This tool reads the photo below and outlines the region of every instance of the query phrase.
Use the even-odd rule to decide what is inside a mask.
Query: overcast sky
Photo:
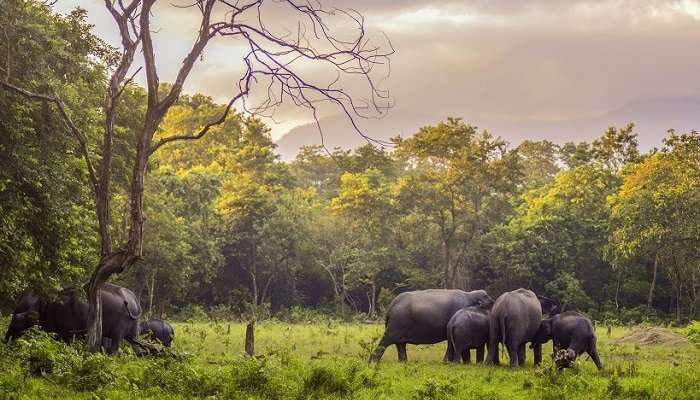
[[[326,0],[324,6],[353,7],[366,17],[368,30],[385,32],[395,48],[390,79],[385,83],[395,101],[397,114],[412,113],[439,117],[454,116],[518,120],[558,120],[589,117],[642,99],[690,96],[700,96],[700,1],[696,0],[583,0],[504,0],[444,1]],[[162,0],[154,15],[157,42],[156,51],[161,70],[161,80],[172,79],[183,55],[191,44],[198,22],[195,14],[172,7],[171,3],[187,3],[180,0]],[[207,51],[203,61],[198,64],[186,88],[187,92],[201,92],[223,102],[232,94],[235,80],[241,75],[240,49],[235,41],[217,40]],[[97,34],[114,44],[118,44],[115,26],[104,9],[102,0],[59,0],[56,7],[65,12],[78,5],[86,9]],[[272,124],[273,136],[278,137],[294,126],[309,121],[312,116],[299,110],[286,108],[277,117],[282,124]]]

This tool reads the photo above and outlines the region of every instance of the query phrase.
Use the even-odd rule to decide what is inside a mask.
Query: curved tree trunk
[[[99,352],[101,349],[102,335],[102,306],[100,292],[104,284],[111,275],[122,271],[136,262],[138,258],[124,251],[119,251],[102,258],[91,278],[88,291],[88,305],[89,303],[88,315],[87,349],[91,352]]]

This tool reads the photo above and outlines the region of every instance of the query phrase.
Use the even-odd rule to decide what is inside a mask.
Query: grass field
[[[63,346],[41,337],[10,346],[0,345],[0,399],[46,398],[115,399],[153,398],[307,399],[337,398],[360,399],[591,399],[700,399],[700,349],[692,344],[616,344],[614,340],[628,333],[629,328],[614,328],[609,338],[605,331],[598,331],[600,353],[606,370],[600,373],[586,356],[579,359],[574,368],[562,371],[553,369],[549,360],[551,343],[545,346],[545,366],[537,368],[533,367],[531,350],[526,367],[513,370],[504,366],[496,367],[446,364],[442,362],[445,345],[408,346],[409,363],[397,363],[395,347],[389,348],[380,364],[369,365],[365,360],[384,327],[378,324],[354,324],[334,322],[299,324],[264,322],[257,325],[256,344],[258,357],[251,359],[242,355],[245,326],[238,323],[230,323],[176,323],[175,355],[137,358],[124,348],[120,356],[87,355],[77,346]]]

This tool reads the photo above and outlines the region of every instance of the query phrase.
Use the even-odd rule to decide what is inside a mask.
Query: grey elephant
[[[602,371],[603,367],[597,349],[596,344],[597,340],[592,322],[587,316],[575,311],[569,311],[556,315],[551,318],[543,320],[533,340],[532,347],[537,343],[541,345],[552,339],[553,343],[553,356],[563,350],[563,356],[559,358],[555,359],[557,366],[562,367],[570,365],[581,353],[588,353],[598,369]]]
[[[56,334],[63,340],[67,342],[76,337],[82,337],[87,333],[88,305],[80,299],[74,289],[64,289],[58,301],[49,301],[39,296],[28,293],[23,294],[19,300],[14,312],[5,336],[6,342],[19,337],[33,325],[38,325],[47,332]],[[138,341],[138,319],[141,313],[140,305],[134,293],[130,290],[107,282],[101,290],[102,310],[102,341],[103,347],[107,353],[111,354],[116,352],[122,340],[127,340],[132,346],[137,354],[143,354],[153,348]]]
[[[521,288],[516,290],[504,293],[498,298],[493,306],[490,317],[490,326],[488,355],[487,362],[491,364],[499,364],[498,344],[503,342],[509,355],[511,367],[523,366],[525,359],[526,344],[532,340],[539,328],[543,312],[551,313],[556,307],[556,303],[550,299],[540,296],[529,290]],[[534,362],[537,366],[541,361],[541,344],[533,344]]]
[[[456,311],[462,308],[473,306],[483,306],[487,307],[493,304],[493,300],[484,290],[466,291],[450,289],[428,289],[401,293],[391,302],[388,308],[385,323],[385,332],[380,342],[369,358],[372,363],[380,360],[388,346],[396,344],[399,361],[407,361],[406,344],[433,344],[447,340],[446,330],[447,324]],[[445,355],[445,359],[451,359],[449,352]]]
[[[447,361],[460,362],[460,357],[464,363],[470,363],[471,359],[471,349],[476,349],[476,361],[482,363],[484,360],[485,347],[488,342],[489,338],[490,310],[486,308],[480,307],[467,307],[457,311],[449,321],[447,325],[448,347],[448,352],[452,357]]]
[[[143,321],[139,323],[139,335],[149,335],[151,336],[160,342],[166,347],[170,347],[175,335],[174,329],[167,321],[160,319],[152,319],[147,321]]]

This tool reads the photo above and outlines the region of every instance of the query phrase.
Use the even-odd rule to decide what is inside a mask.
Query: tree
[[[6,74],[0,82],[2,88],[26,99],[51,103],[56,107],[70,131],[77,139],[89,173],[90,183],[94,193],[102,255],[88,285],[89,315],[87,347],[92,351],[99,350],[102,336],[100,288],[113,274],[123,272],[143,257],[144,194],[145,176],[150,156],[164,145],[176,141],[201,139],[213,126],[223,123],[236,102],[255,113],[265,113],[287,100],[309,109],[316,115],[317,103],[323,101],[331,102],[353,121],[353,116],[368,117],[372,112],[381,113],[392,105],[386,93],[373,82],[374,69],[386,66],[391,49],[385,51],[373,45],[365,30],[361,16],[353,11],[330,12],[318,6],[287,1],[275,2],[260,0],[234,4],[217,0],[197,0],[192,5],[201,15],[199,29],[192,47],[185,57],[172,85],[162,94],[158,73],[151,22],[155,0],[133,0],[127,3],[107,0],[105,4],[119,30],[122,49],[118,60],[112,60],[102,109],[103,127],[99,167],[95,167],[84,130],[74,122],[63,96],[50,88],[54,82],[44,81],[23,87],[13,83],[10,65],[5,66]],[[235,93],[220,116],[191,132],[154,138],[167,112],[175,105],[194,66],[211,40],[217,36],[240,41],[248,51],[242,60],[245,69]],[[114,154],[115,125],[120,99],[125,87],[139,70],[130,73],[138,49],[142,52],[147,85],[147,106],[141,122],[133,163],[129,196],[130,204],[128,237],[115,251],[111,229],[112,170]],[[266,25],[263,10],[274,9],[299,17],[294,26],[295,34],[289,34],[289,29],[274,30]],[[370,94],[366,100],[360,100],[335,85],[341,76],[361,77],[369,88]],[[359,27],[352,39],[341,39],[333,34],[328,21],[335,16]],[[337,77],[328,82],[320,81],[317,73],[312,76],[300,67],[310,62],[329,69]],[[260,104],[250,105],[250,96],[257,88],[268,94]],[[11,61],[11,50],[6,58]]]
[[[399,182],[398,197],[404,209],[413,209],[428,217],[430,224],[437,226],[442,244],[444,269],[443,274],[443,284],[445,288],[461,287],[461,281],[471,285],[469,274],[475,258],[476,244],[483,233],[496,221],[508,214],[507,195],[515,191],[520,178],[520,170],[517,153],[507,150],[506,142],[485,132],[479,133],[475,127],[467,125],[459,119],[451,118],[435,126],[423,128],[410,139],[396,138],[397,154],[414,172]]]
[[[546,140],[538,141],[524,140],[516,149],[519,156],[522,167],[523,181],[525,187],[530,188],[540,187],[552,182],[560,169],[557,163],[558,148],[553,142]]]
[[[700,245],[700,168],[700,136],[695,132],[685,135],[679,135],[672,131],[664,141],[665,145],[661,152],[653,154],[640,163],[630,165],[624,172],[624,179],[620,192],[610,198],[613,229],[608,247],[608,258],[619,268],[633,264],[645,259],[653,260],[653,273],[648,293],[647,306],[652,306],[659,266],[666,270],[672,285],[676,320],[680,323],[682,316],[682,296],[684,286],[690,300],[689,315],[691,319],[695,316],[698,294],[698,276],[700,264],[697,250]]]
[[[11,92],[0,90],[0,298],[13,299],[27,288],[50,296],[65,285],[76,284],[84,278],[86,266],[96,264],[98,243],[94,236],[95,223],[91,216],[92,190],[84,185],[87,175],[79,148],[60,116],[49,112],[51,104],[44,101],[29,102]],[[90,26],[84,22],[84,12],[79,10],[65,16],[53,15],[48,8],[36,2],[12,1],[0,4],[0,50],[3,56],[0,65],[0,80],[11,79],[19,86],[56,87],[73,111],[72,121],[93,139],[98,125],[95,110],[99,106],[103,92],[100,82],[103,72],[100,60],[110,57],[111,50],[90,33]],[[90,153],[97,150],[90,146]]]
[[[343,226],[352,233],[347,237],[351,241],[344,244],[347,249],[344,253],[346,261],[340,262],[342,274],[342,293],[344,302],[348,284],[361,287],[367,286],[368,316],[372,316],[376,311],[377,296],[379,288],[377,282],[379,272],[386,266],[389,255],[390,231],[390,203],[389,188],[383,174],[374,168],[369,168],[361,173],[344,173],[341,178],[341,189],[339,195],[331,201],[331,209],[339,216]],[[333,278],[336,288],[339,279]]]

